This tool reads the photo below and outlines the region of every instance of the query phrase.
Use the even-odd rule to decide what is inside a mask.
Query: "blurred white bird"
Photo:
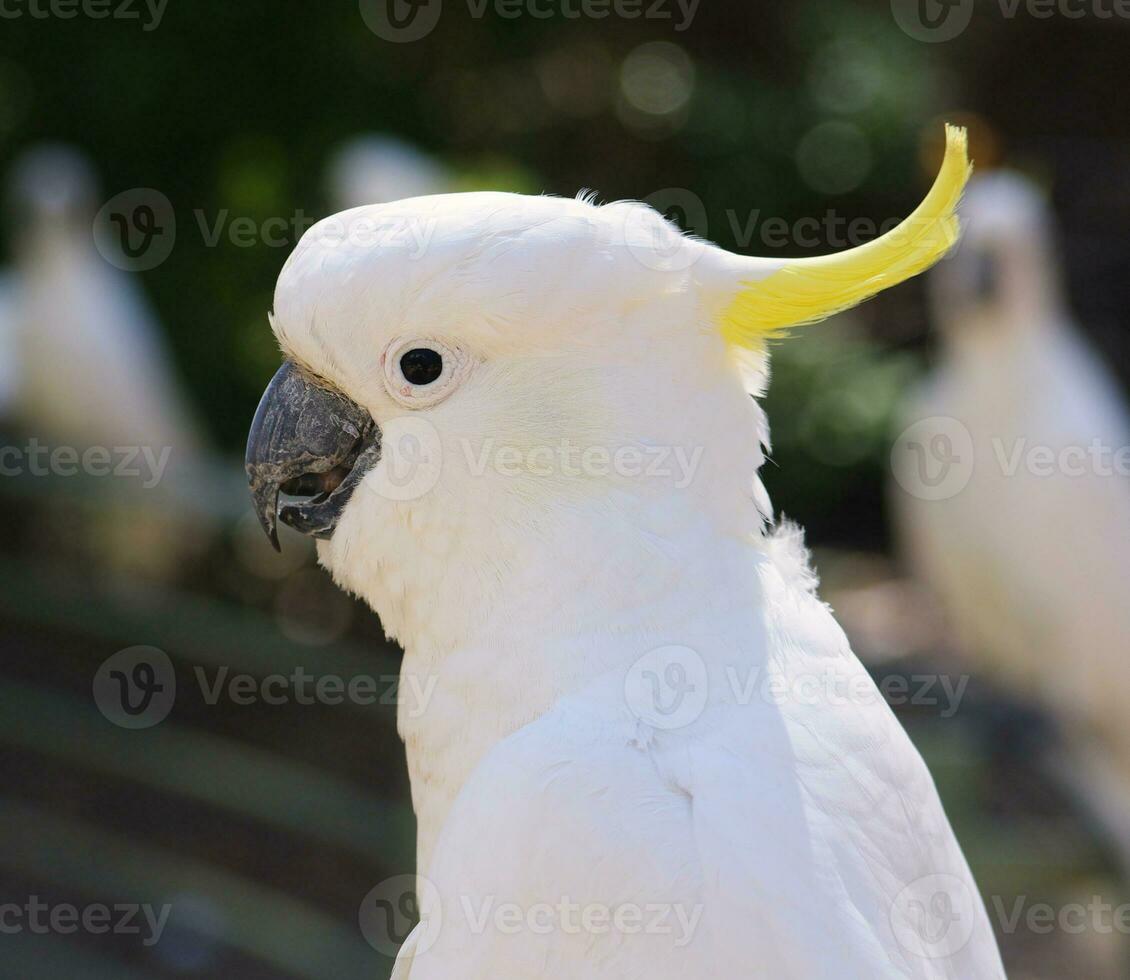
[[[817,595],[796,529],[768,532],[769,504],[756,474],[768,432],[756,401],[766,381],[767,340],[791,326],[816,321],[924,270],[955,241],[954,208],[968,173],[963,132],[951,129],[941,174],[924,202],[899,231],[844,254],[805,260],[743,258],[682,234],[646,205],[493,193],[444,195],[355,210],[309,229],[280,274],[271,324],[288,359],[269,386],[252,425],[246,462],[256,508],[269,535],[279,519],[318,538],[319,558],[342,586],[366,598],[405,649],[399,714],[418,822],[421,921],[399,953],[396,976],[413,980],[763,978],[1000,978],[1003,974],[987,915],[924,764]],[[352,231],[416,223],[431,230],[423,252]]]
[[[145,446],[159,452],[169,447],[174,466],[185,462],[199,450],[201,439],[165,350],[161,329],[135,281],[100,255],[93,242],[92,223],[97,206],[95,181],[89,162],[74,148],[54,144],[29,151],[15,165],[10,182],[10,204],[15,214],[14,252],[15,266],[4,317],[7,348],[11,350],[9,411],[30,434],[52,444],[85,447]]]
[[[914,474],[893,489],[895,508],[910,561],[945,604],[962,649],[1012,689],[1041,702],[1055,714],[1071,748],[1071,776],[1103,818],[1130,864],[1130,726],[1126,722],[1125,695],[1130,686],[1130,473],[1130,417],[1117,384],[1075,326],[1066,307],[1054,255],[1052,219],[1040,192],[1016,172],[996,171],[972,179],[961,208],[965,231],[960,248],[931,274],[932,315],[941,335],[940,363],[906,408],[910,445],[928,482],[916,487]]]
[[[339,147],[331,157],[327,178],[330,198],[335,210],[345,210],[355,207],[447,192],[453,189],[454,176],[443,164],[411,144],[393,136],[381,134],[370,134],[354,138]]]
[[[0,420],[7,418],[12,412],[18,393],[17,289],[15,277],[11,272],[0,273]]]

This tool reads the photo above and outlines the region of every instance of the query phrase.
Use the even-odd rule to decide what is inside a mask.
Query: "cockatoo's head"
[[[943,172],[922,206],[896,231],[848,253],[812,260],[746,259],[684,236],[649,207],[632,202],[597,206],[589,201],[490,193],[440,195],[360,208],[326,219],[307,232],[279,276],[271,324],[287,359],[263,397],[248,440],[247,469],[258,514],[272,539],[277,518],[319,539],[319,557],[341,584],[367,598],[388,629],[409,646],[427,633],[435,604],[480,609],[482,617],[513,607],[529,590],[544,590],[590,564],[623,563],[623,577],[636,574],[619,543],[625,536],[657,556],[679,536],[756,533],[760,526],[749,489],[764,434],[747,392],[760,382],[766,339],[793,325],[815,321],[919,272],[946,251],[957,237],[953,211],[968,171],[962,134],[953,130]],[[279,491],[292,498],[279,509]]]
[[[1030,179],[1014,171],[998,170],[980,174],[971,180],[960,207],[963,230],[961,246],[930,275],[930,293],[935,319],[952,340],[979,348],[1018,331],[1028,333],[1060,315],[1062,296],[1054,255],[1054,235],[1052,215],[1044,194]]]

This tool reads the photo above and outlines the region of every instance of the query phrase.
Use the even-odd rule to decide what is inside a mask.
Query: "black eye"
[[[443,361],[441,355],[436,351],[429,348],[413,348],[402,355],[399,362],[401,371],[405,379],[411,384],[422,386],[433,382],[439,378],[443,370]]]

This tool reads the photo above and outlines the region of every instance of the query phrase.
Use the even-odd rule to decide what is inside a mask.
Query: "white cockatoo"
[[[271,535],[278,519],[318,538],[319,560],[342,586],[366,598],[405,650],[401,690],[432,692],[399,705],[418,826],[419,923],[400,951],[394,976],[416,980],[543,977],[602,980],[724,978],[1002,977],[991,924],[924,764],[820,600],[796,529],[767,530],[769,504],[757,477],[768,432],[753,395],[765,385],[766,341],[777,332],[845,308],[924,269],[949,248],[958,233],[953,212],[968,172],[963,131],[949,130],[946,160],[929,195],[899,231],[841,255],[805,260],[743,258],[686,236],[645,205],[488,193],[432,196],[348,211],[309,229],[280,274],[271,323],[287,359],[264,395],[248,438],[247,468],[257,512]]]
[[[331,202],[337,210],[447,192],[453,189],[454,176],[441,162],[409,143],[387,134],[366,134],[351,139],[336,150],[329,163],[327,184]]]
[[[5,311],[6,348],[13,356],[9,366],[11,395],[6,409],[32,434],[52,444],[85,447],[145,446],[157,451],[169,447],[175,465],[196,452],[201,440],[171,369],[159,325],[131,275],[111,265],[96,249],[92,226],[97,207],[95,178],[87,160],[74,148],[51,144],[28,151],[15,165],[10,179],[10,203],[17,220],[14,237],[15,265]]]
[[[906,549],[914,569],[944,601],[961,648],[1012,689],[1051,708],[1074,756],[1069,773],[1104,819],[1130,864],[1130,729],[1125,720],[1124,693],[1130,682],[1130,604],[1125,601],[1130,565],[1130,418],[1117,384],[1071,320],[1054,257],[1053,221],[1042,195],[1027,178],[1002,169],[973,178],[961,206],[965,230],[960,248],[930,275],[932,315],[942,337],[939,363],[906,408],[906,432],[893,451],[906,463],[892,492]]]

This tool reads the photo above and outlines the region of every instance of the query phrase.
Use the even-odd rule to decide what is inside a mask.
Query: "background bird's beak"
[[[364,408],[300,370],[293,362],[286,361],[269,383],[255,413],[247,444],[245,465],[256,514],[273,546],[278,550],[277,519],[317,538],[329,538],[357,484],[380,457],[380,429]],[[280,494],[304,499],[278,507]]]

